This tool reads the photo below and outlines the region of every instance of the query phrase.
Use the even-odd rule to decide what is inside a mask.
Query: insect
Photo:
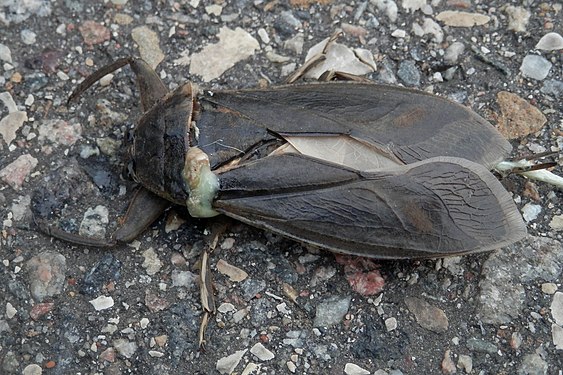
[[[71,242],[97,246],[109,246],[134,239],[171,204],[185,205],[193,217],[210,217],[221,214],[284,236],[336,252],[385,259],[442,257],[492,250],[513,243],[526,235],[526,227],[510,195],[489,170],[511,152],[511,145],[485,120],[469,109],[446,99],[416,90],[370,83],[336,82],[289,85],[260,89],[213,91],[197,91],[189,82],[170,92],[152,69],[141,59],[124,58],[102,68],[83,81],[68,100],[73,100],[103,76],[129,64],[138,79],[143,115],[135,128],[128,169],[141,188],[130,204],[124,223],[109,241],[83,237],[46,226],[42,228],[52,235]]]

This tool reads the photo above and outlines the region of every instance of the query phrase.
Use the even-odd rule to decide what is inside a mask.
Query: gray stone
[[[259,49],[259,42],[246,31],[240,28],[233,30],[226,27],[222,27],[218,35],[219,43],[208,45],[191,57],[190,74],[195,74],[201,76],[204,81],[208,82],[221,76],[224,72],[232,67],[238,62],[243,60],[253,55],[255,50]]]
[[[165,57],[159,46],[159,38],[157,33],[146,26],[140,26],[133,29],[131,33],[132,39],[139,45],[139,53],[142,59],[147,62],[148,65],[155,69],[158,65]]]
[[[526,32],[526,27],[529,21],[531,15],[529,11],[522,7],[508,6],[505,10],[508,16],[508,29],[517,32]]]
[[[401,61],[397,74],[398,76],[405,84],[413,86],[420,86],[420,73],[414,61],[411,60]]]
[[[14,374],[19,373],[18,368],[19,370],[19,363],[17,359],[17,357],[15,353],[11,351],[8,351],[5,355],[2,361],[2,370],[7,374]]]
[[[379,11],[385,14],[391,23],[395,23],[397,21],[398,13],[398,8],[396,2],[392,0],[372,0],[371,2],[375,5],[376,5]]]
[[[333,296],[318,304],[316,310],[314,322],[314,327],[328,327],[340,323],[350,307],[351,297],[349,296]]]
[[[189,271],[173,270],[171,275],[172,285],[175,287],[187,287],[189,288],[195,286],[197,282],[198,276]]]
[[[459,58],[459,57],[464,51],[465,47],[463,43],[458,41],[453,43],[445,50],[444,59],[447,63],[454,64],[458,62]]]
[[[563,268],[563,253],[561,249],[562,245],[559,241],[541,237],[529,236],[522,241],[492,253],[488,260],[483,264],[482,273],[482,279],[479,284],[480,290],[479,299],[479,317],[484,323],[493,324],[506,324],[519,315],[525,301],[525,291],[522,283],[540,280],[549,282],[557,280]],[[513,261],[518,258],[518,262]]]
[[[10,186],[15,190],[20,190],[25,180],[28,176],[38,164],[38,160],[29,154],[25,154],[19,156],[16,160],[5,166],[0,172],[0,179]]]
[[[250,352],[254,355],[261,361],[268,361],[274,358],[275,358],[275,356],[271,351],[264,347],[264,345],[260,343],[256,343],[250,350]]]
[[[109,222],[109,213],[107,207],[99,205],[94,208],[90,208],[84,213],[82,222],[81,222],[79,230],[79,234],[83,236],[91,237],[95,237],[104,238],[106,231],[106,227]]]
[[[543,84],[542,88],[540,90],[543,94],[551,95],[557,98],[563,96],[563,82],[561,81],[550,79],[551,80],[546,80]]]
[[[22,372],[22,375],[41,375],[43,372],[41,366],[40,366],[37,364],[30,364],[26,366]]]
[[[293,52],[297,55],[299,56],[303,52],[304,38],[304,34],[302,33],[297,33],[296,35],[289,39],[284,42],[284,49],[286,49]]]
[[[8,46],[5,45],[0,43],[0,61],[4,61],[10,63],[11,65],[12,61],[11,51]]]
[[[551,51],[556,50],[563,49],[563,37],[559,34],[554,32],[550,32],[542,37],[535,47],[537,49]]]
[[[438,333],[445,332],[448,328],[448,319],[444,311],[431,305],[424,300],[416,297],[406,297],[405,302],[409,310],[415,317],[418,323],[424,328]]]
[[[128,341],[127,339],[117,339],[112,342],[112,344],[119,354],[126,358],[131,358],[135,353],[138,347],[136,343],[132,341]]]
[[[159,272],[162,266],[162,263],[159,258],[157,254],[151,246],[149,249],[145,250],[142,254],[144,258],[144,262],[143,262],[142,266],[146,271],[149,276],[151,276]]]
[[[370,373],[369,371],[353,363],[346,363],[345,367],[344,368],[344,373],[347,375],[369,375]]]
[[[426,4],[426,0],[403,0],[402,3],[402,7],[407,11],[411,13],[413,13],[418,10],[421,10]]]
[[[563,328],[560,326],[556,324],[552,324],[551,329],[552,327],[552,337],[553,343],[555,346],[557,350],[563,350]]]
[[[558,325],[563,326],[563,293],[561,292],[556,292],[553,297],[552,304],[551,302],[550,308],[553,318]]]
[[[39,302],[43,301],[45,298],[54,296],[62,292],[65,284],[66,262],[65,257],[61,254],[53,252],[43,252],[30,259],[27,263],[28,274],[31,294],[34,299]]]
[[[19,128],[28,120],[27,116],[27,112],[23,111],[19,111],[15,102],[9,92],[0,93],[0,99],[8,109],[8,114],[4,117],[0,119],[0,134],[6,143],[6,144],[10,144],[16,137],[16,133]],[[0,111],[1,114],[4,111]]]
[[[264,280],[254,279],[247,279],[242,283],[243,297],[247,301],[253,298],[259,293],[266,288],[266,284]]]
[[[527,203],[522,209],[522,215],[525,221],[528,222],[535,220],[541,212],[543,208],[539,205],[530,203]]]
[[[41,122],[38,131],[39,136],[38,138],[40,142],[44,143],[48,142],[54,145],[71,146],[78,140],[81,138],[82,128],[79,123],[69,123],[60,119],[52,119]]]
[[[481,339],[475,338],[471,338],[467,340],[466,345],[469,350],[476,352],[481,352],[491,354],[495,354],[498,350],[497,346],[494,344]]]
[[[524,58],[520,67],[520,71],[523,76],[537,80],[542,80],[546,78],[553,64],[543,57],[538,55],[528,55],[524,57]]]
[[[22,42],[27,45],[32,45],[36,43],[36,33],[28,29],[23,29],[20,34],[22,39]]]
[[[216,366],[217,371],[221,374],[231,374],[235,369],[241,360],[245,353],[246,353],[247,349],[236,351],[236,352],[228,356],[221,358],[217,361]]]
[[[547,362],[538,354],[529,354],[524,357],[520,366],[518,369],[518,375],[547,375],[548,366]]]

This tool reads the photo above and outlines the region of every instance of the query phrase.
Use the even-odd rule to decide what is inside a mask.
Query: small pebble
[[[12,319],[16,314],[17,313],[17,309],[9,302],[7,302],[6,305],[6,316],[8,319]]]
[[[221,15],[223,9],[222,6],[221,6],[217,4],[212,4],[205,7],[205,9],[206,13],[210,15],[219,16]]]
[[[95,237],[104,238],[106,231],[106,226],[109,222],[109,212],[106,206],[99,205],[94,208],[90,208],[84,213],[82,222],[81,222],[79,230],[79,234],[83,236],[91,237]]]
[[[114,306],[114,301],[112,297],[110,296],[102,296],[104,295],[100,296],[95,299],[89,301],[92,305],[96,311],[100,311],[105,310],[110,308]]]
[[[398,8],[396,2],[393,0],[373,0],[372,3],[376,5],[379,11],[385,14],[391,23],[395,23],[397,21],[398,15]]]
[[[543,57],[538,55],[528,55],[524,57],[524,58],[520,67],[520,71],[523,76],[537,80],[542,80],[546,78],[550,71],[553,64]]]
[[[557,290],[558,289],[556,284],[554,283],[544,283],[541,285],[541,289],[544,294],[554,295]]]
[[[522,215],[524,219],[526,222],[530,222],[534,220],[538,217],[542,210],[542,209],[541,205],[534,204],[530,203],[527,203],[522,209]]]
[[[553,323],[551,327],[552,329],[552,337],[553,343],[558,350],[563,350],[563,329],[560,325],[554,324]]]
[[[314,323],[314,327],[326,327],[340,323],[347,312],[349,308],[351,300],[351,296],[335,296],[327,299],[317,305]]]
[[[559,33],[552,32],[543,36],[536,45],[535,48],[537,49],[549,51],[558,50],[563,49],[563,38]]]
[[[8,46],[5,45],[0,43],[0,61],[4,61],[11,64],[12,62],[11,50],[10,50]]]
[[[473,364],[471,356],[460,354],[458,360],[457,367],[462,369],[468,374],[470,374],[473,368]]]
[[[535,354],[529,354],[524,357],[518,370],[518,374],[526,375],[530,374],[531,375],[546,375],[548,370],[548,365],[546,361],[539,355],[534,353]]]
[[[405,84],[413,86],[420,86],[420,73],[414,61],[410,60],[405,60],[400,63],[397,75]]]
[[[551,80],[545,80],[541,89],[540,90],[542,93],[556,97],[556,98],[563,97],[563,81],[555,80],[549,79]]]
[[[551,220],[549,224],[550,228],[556,231],[562,231],[563,229],[563,215],[555,215]]]
[[[31,293],[34,299],[39,302],[48,297],[52,297],[61,293],[65,285],[66,269],[66,258],[61,254],[53,252],[44,252],[35,256],[28,261],[27,266],[29,280]]]
[[[486,15],[478,13],[472,13],[461,11],[454,11],[446,10],[448,11],[443,11],[436,16],[436,20],[443,22],[446,26],[461,27],[471,27],[484,25],[490,21],[490,17]]]
[[[297,369],[297,367],[294,362],[288,361],[287,360],[286,365],[288,369],[291,373],[295,373]]]
[[[391,35],[396,38],[405,38],[406,34],[406,31],[401,29],[395,29],[397,30],[393,31]]]
[[[198,276],[191,272],[187,271],[173,270],[171,277],[173,287],[191,287],[196,285],[198,278]]]
[[[415,317],[417,322],[424,328],[437,333],[441,333],[447,331],[449,325],[447,317],[443,310],[440,309],[431,305],[423,299],[416,297],[405,297],[405,303],[409,310]]]
[[[456,367],[451,357],[451,352],[450,350],[446,350],[442,361],[441,364],[442,373],[445,374],[455,374],[456,372]]]
[[[475,338],[471,338],[466,341],[466,345],[469,350],[477,352],[487,353],[491,354],[491,355],[496,353],[498,349],[496,345],[494,344],[481,339]]]
[[[143,252],[142,254],[144,258],[144,262],[142,263],[142,267],[146,269],[147,274],[151,276],[159,272],[162,266],[162,263],[158,257],[158,255],[152,247]]]
[[[553,300],[550,306],[551,313],[556,324],[563,326],[563,292],[556,292],[553,297]]]
[[[256,343],[250,350],[250,352],[254,355],[261,361],[268,361],[274,358],[275,356],[271,351],[264,347],[264,345],[260,343]]]
[[[367,375],[371,373],[367,370],[353,363],[346,363],[345,367],[344,368],[344,373],[347,375]]]
[[[136,343],[132,341],[130,341],[126,339],[117,339],[112,342],[113,347],[116,349],[119,354],[126,358],[130,358],[134,355],[137,350],[138,347]]]
[[[385,320],[385,325],[388,332],[395,330],[397,327],[397,322],[396,318],[392,317],[389,318]]]
[[[32,45],[36,43],[36,33],[28,29],[25,29],[21,31],[21,34],[22,42],[27,45]]]
[[[217,361],[216,366],[217,371],[221,374],[231,374],[235,369],[241,360],[245,353],[246,353],[247,349],[236,351],[236,352],[228,356],[221,358]]]
[[[522,7],[508,6],[505,10],[508,16],[508,29],[517,32],[525,32],[528,23],[531,15],[530,11]]]
[[[42,373],[42,369],[39,365],[35,364],[30,364],[25,367],[22,373],[22,375],[41,375]]]
[[[461,42],[452,42],[454,43],[450,44],[448,48],[446,48],[446,51],[444,55],[444,60],[450,64],[454,64],[458,62],[459,58],[459,57],[463,52],[465,49],[465,45]]]

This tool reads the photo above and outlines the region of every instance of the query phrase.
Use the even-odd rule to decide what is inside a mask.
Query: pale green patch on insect
[[[183,177],[189,196],[186,202],[187,207],[189,212],[192,217],[197,217],[204,218],[216,216],[220,214],[212,208],[212,203],[219,189],[219,180],[215,174],[211,171],[208,156],[196,146],[187,151],[185,165],[183,172]]]

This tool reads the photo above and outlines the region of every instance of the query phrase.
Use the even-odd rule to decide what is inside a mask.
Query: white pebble
[[[114,76],[114,74],[107,74],[99,80],[99,82],[100,86],[105,87],[103,86],[108,86],[111,82]]]
[[[357,365],[353,363],[346,363],[344,370],[345,375],[367,375],[371,373],[368,370],[364,369]]]
[[[528,55],[524,57],[524,58],[520,67],[520,71],[523,76],[537,80],[542,80],[546,78],[552,66],[551,62],[541,56],[535,55]]]
[[[21,31],[21,34],[22,42],[27,45],[32,45],[36,43],[36,33],[28,29],[25,29]]]
[[[60,80],[65,81],[69,80],[69,76],[65,73],[63,71],[59,71],[58,70],[57,75]]]
[[[259,360],[263,361],[267,361],[273,359],[275,356],[271,351],[266,348],[260,343],[256,343],[250,350],[251,353],[256,356]]]
[[[396,38],[405,38],[406,35],[406,31],[401,29],[396,29],[391,35]]]
[[[107,297],[102,295],[93,300],[89,301],[92,304],[96,311],[100,311],[103,310],[110,308],[114,305],[114,301],[112,297]]]
[[[552,32],[543,36],[536,45],[535,48],[537,49],[550,51],[563,49],[563,38],[559,33]]]
[[[540,205],[533,204],[531,203],[527,203],[522,209],[522,214],[525,221],[528,222],[535,220],[541,212],[542,208]]]
[[[398,326],[396,318],[392,317],[389,318],[385,320],[385,325],[388,332],[395,330],[397,327]]]
[[[258,31],[258,34],[264,44],[268,44],[270,43],[270,39],[268,34],[266,30],[264,28],[260,28]]]
[[[7,302],[6,305],[6,317],[9,319],[13,318],[16,315],[17,311],[14,307],[10,302]]]

